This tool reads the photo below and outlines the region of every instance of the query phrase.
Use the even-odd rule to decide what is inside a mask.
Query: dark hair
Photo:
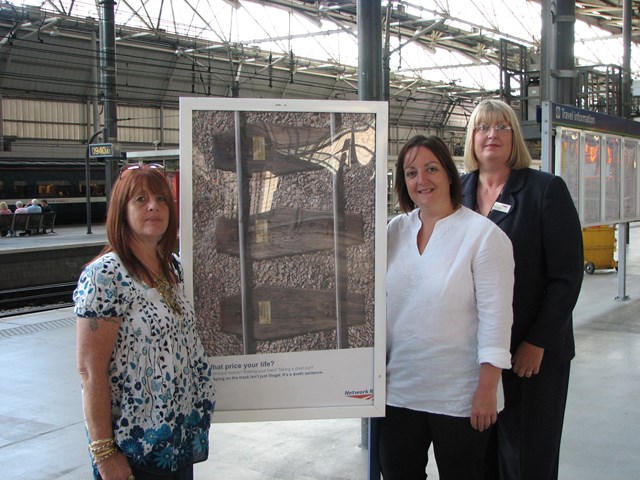
[[[396,166],[395,183],[394,188],[401,209],[405,214],[415,209],[415,205],[408,192],[405,179],[404,170],[404,164],[407,158],[407,155],[410,150],[417,147],[424,147],[430,150],[434,154],[446,171],[450,181],[450,196],[453,208],[457,208],[461,204],[462,196],[462,187],[458,170],[448,148],[442,140],[436,136],[432,136],[416,135],[407,141],[400,150]]]
[[[112,189],[107,216],[106,225],[108,244],[99,255],[113,251],[118,254],[124,265],[132,276],[137,279],[152,280],[152,275],[143,264],[139,261],[130,248],[132,232],[127,220],[127,205],[131,198],[141,190],[145,190],[154,195],[163,196],[168,199],[169,219],[167,230],[158,244],[157,250],[161,260],[162,274],[172,283],[176,283],[177,279],[171,267],[173,254],[177,245],[177,235],[179,226],[178,217],[171,186],[163,171],[157,168],[152,168],[147,165],[143,165],[138,168],[125,170],[119,176]]]

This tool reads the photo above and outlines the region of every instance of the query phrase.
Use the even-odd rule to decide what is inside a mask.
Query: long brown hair
[[[169,220],[167,229],[157,247],[158,254],[161,260],[162,275],[174,284],[178,281],[171,266],[174,252],[177,246],[177,236],[179,225],[177,210],[170,184],[162,169],[147,165],[141,165],[136,168],[124,169],[112,189],[106,221],[106,228],[108,243],[99,255],[114,251],[122,261],[125,267],[134,278],[148,282],[153,279],[153,275],[134,254],[130,247],[132,236],[132,232],[127,219],[127,205],[131,198],[142,190],[154,195],[166,197],[169,210]]]

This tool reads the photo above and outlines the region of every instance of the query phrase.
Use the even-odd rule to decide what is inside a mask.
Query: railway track
[[[0,290],[0,318],[37,312],[51,310],[73,305],[72,300],[72,294],[77,284],[74,282],[56,284],[4,290]]]

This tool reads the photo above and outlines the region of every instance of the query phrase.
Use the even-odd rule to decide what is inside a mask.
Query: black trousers
[[[432,442],[440,480],[482,480],[484,476],[484,463],[487,443],[491,429],[484,432],[478,432],[471,427],[469,418],[447,416],[395,407],[387,405],[385,417],[379,420],[380,435],[379,452],[381,470],[385,480],[426,480],[426,469],[428,461],[428,451]]]
[[[151,473],[132,466],[131,467],[134,476],[136,480],[193,480],[193,465],[190,465],[175,472],[165,473]],[[96,480],[102,480],[101,476],[97,473]]]
[[[497,430],[497,445],[500,474],[501,480],[557,480],[561,439],[569,383],[570,363],[559,365],[543,365],[539,374],[529,378],[520,378],[511,371],[503,370],[502,378],[505,394],[505,409],[498,415]]]
[[[136,480],[193,480],[193,466],[191,465],[175,472],[163,474],[155,474],[149,473],[139,469],[132,467],[133,474]]]

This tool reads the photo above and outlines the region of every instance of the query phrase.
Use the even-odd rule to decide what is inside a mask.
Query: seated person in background
[[[26,208],[26,213],[32,214],[41,213],[42,210],[37,199],[33,199]],[[38,233],[38,229],[34,229],[30,225],[27,230],[20,233],[19,236],[31,235],[33,229],[34,230]]]
[[[53,208],[49,205],[47,200],[46,199],[42,199],[40,200],[40,204],[42,211],[42,213],[53,212]]]
[[[43,214],[48,213],[54,212],[53,208],[49,205],[47,200],[45,199],[41,199],[40,202]],[[43,225],[42,234],[46,234],[47,233],[46,228],[44,222]]]
[[[30,213],[42,213],[42,209],[39,203],[38,199],[32,199],[31,203],[26,207],[27,212]]]
[[[0,203],[0,215],[13,215],[13,213],[8,207],[7,203],[3,201],[1,202]],[[10,234],[10,228],[4,228],[0,229],[0,236],[4,237]]]
[[[14,212],[15,214],[22,213],[28,213],[27,209],[24,205],[22,201],[18,200],[15,205],[16,205],[16,209]]]

